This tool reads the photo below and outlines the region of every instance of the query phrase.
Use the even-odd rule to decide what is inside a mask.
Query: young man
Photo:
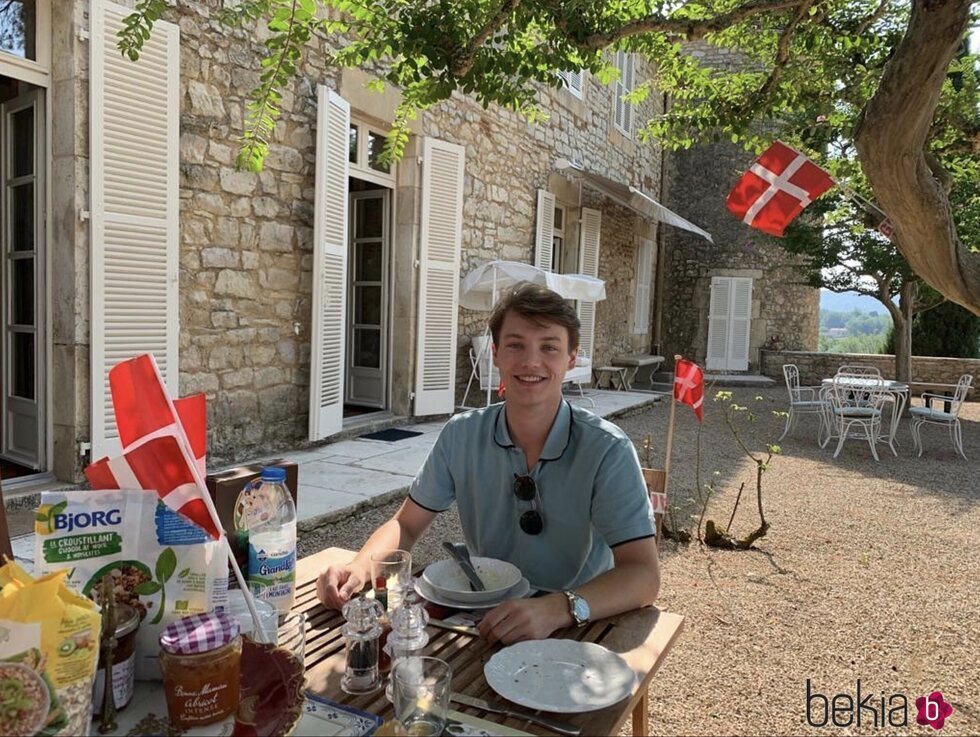
[[[327,607],[338,608],[369,581],[370,554],[395,548],[410,549],[438,515],[456,502],[466,542],[472,554],[508,560],[519,567],[535,588],[555,592],[539,597],[507,601],[486,614],[479,625],[480,634],[495,643],[544,638],[557,629],[654,603],[660,586],[654,522],[635,449],[627,436],[616,426],[562,399],[563,375],[576,364],[580,325],[573,306],[545,287],[522,282],[498,302],[490,316],[494,361],[506,390],[504,403],[454,416],[447,423],[398,512],[374,532],[350,565],[326,570],[318,580],[318,596]]]

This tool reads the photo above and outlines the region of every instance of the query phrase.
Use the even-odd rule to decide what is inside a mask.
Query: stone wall
[[[364,72],[332,69],[327,62],[328,48],[313,41],[305,51],[296,76],[284,94],[264,171],[256,174],[235,171],[234,162],[246,98],[258,81],[263,28],[230,32],[210,20],[224,0],[198,0],[169,8],[165,19],[179,24],[181,33],[180,210],[180,393],[204,392],[209,400],[209,455],[212,466],[306,443],[309,394],[316,91],[320,83],[337,90],[352,103],[352,114],[383,126],[390,118],[398,93],[366,93]],[[466,147],[461,274],[490,259],[532,261],[537,188],[550,188],[569,209],[568,237],[577,240],[578,209],[583,203],[603,210],[600,276],[609,280],[610,300],[598,307],[597,360],[606,361],[613,354],[647,349],[649,336],[631,334],[635,238],[656,236],[656,230],[626,210],[583,193],[576,182],[555,174],[555,158],[575,159],[600,174],[638,187],[659,199],[661,149],[623,137],[613,127],[612,90],[586,74],[582,101],[563,89],[542,89],[542,106],[552,112],[549,122],[531,126],[516,113],[494,108],[487,110],[461,94],[423,114],[414,131]],[[414,138],[399,169],[393,250],[392,328],[395,336],[391,406],[394,412],[408,413],[414,373],[416,274],[413,264],[417,246],[417,163]],[[87,228],[82,224],[72,248],[78,265],[65,273],[67,308],[80,317],[70,326],[72,354],[63,362],[63,374],[88,361],[87,292],[69,293],[68,282],[87,283]],[[72,63],[70,90],[82,98],[61,106],[78,119],[73,128],[78,142],[88,141],[84,125],[87,102],[87,42],[78,41],[88,4],[77,0],[63,30]],[[75,438],[88,436],[88,375],[83,369],[72,383],[77,392],[67,405],[62,458],[76,458]],[[487,315],[461,309],[459,328],[458,385],[460,394],[469,373],[468,337],[481,332]],[[81,223],[79,212],[87,201],[87,177],[74,176],[74,198],[55,219],[55,228]],[[653,93],[637,108],[637,122],[660,113],[662,98]],[[653,72],[638,58],[636,74],[638,84]],[[78,465],[58,476],[78,476]]]
[[[715,244],[686,231],[671,227],[663,228],[661,253],[664,263],[660,343],[665,357],[679,353],[702,363],[706,356],[710,285],[712,276],[752,277],[753,281],[753,304],[750,337],[749,371],[758,370],[760,348],[774,345],[786,349],[811,350],[817,347],[819,291],[803,284],[791,256],[780,247],[777,240],[743,224],[729,213],[724,205],[730,189],[756,156],[729,142],[688,149],[668,156],[665,163],[664,204],[712,234]],[[717,66],[734,65],[738,60],[729,53],[700,44],[691,52]]]
[[[782,368],[784,364],[795,364],[799,367],[801,384],[818,385],[822,379],[832,377],[841,365],[853,364],[868,365],[878,368],[885,379],[895,379],[895,359],[893,354],[848,354],[813,352],[763,350],[761,373],[782,382],[784,378]],[[916,355],[912,359],[912,382],[955,384],[964,373],[975,377],[975,384],[980,375],[980,359],[925,357]],[[971,397],[976,399],[976,389]]]

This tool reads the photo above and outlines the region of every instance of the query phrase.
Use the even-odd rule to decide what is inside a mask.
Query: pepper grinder
[[[346,669],[341,681],[341,687],[344,692],[351,694],[365,694],[374,692],[381,687],[381,678],[379,668],[379,639],[383,629],[380,620],[385,610],[376,600],[365,597],[357,597],[344,604],[342,611],[346,621],[341,630],[346,642]]]
[[[422,655],[429,638],[426,628],[429,618],[422,599],[415,590],[413,581],[411,579],[399,587],[400,604],[390,615],[392,630],[388,637],[386,645],[393,669],[400,658]],[[387,699],[392,701],[392,683],[390,679],[385,691]]]

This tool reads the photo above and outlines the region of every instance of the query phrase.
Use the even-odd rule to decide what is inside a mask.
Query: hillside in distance
[[[886,309],[880,301],[874,298],[854,292],[835,293],[825,289],[820,290],[820,310],[850,312],[856,309],[861,312],[867,313],[874,312],[881,314],[885,313]]]

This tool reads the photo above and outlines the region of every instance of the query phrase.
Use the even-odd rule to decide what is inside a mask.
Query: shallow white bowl
[[[486,587],[486,591],[472,591],[467,578],[455,560],[447,559],[438,561],[428,566],[422,574],[422,578],[435,592],[460,603],[480,603],[500,598],[522,580],[521,570],[509,562],[485,557],[471,557],[474,567]]]

